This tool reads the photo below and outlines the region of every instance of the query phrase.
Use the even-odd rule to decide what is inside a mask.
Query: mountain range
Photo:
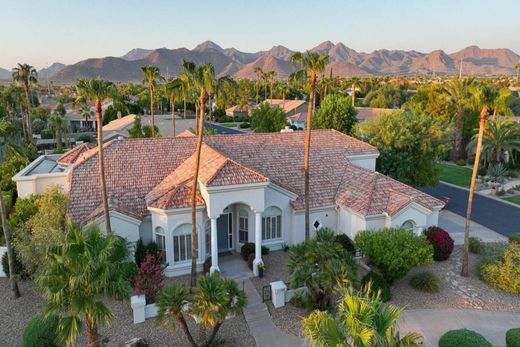
[[[234,48],[224,48],[211,41],[205,41],[191,50],[186,48],[169,49],[165,48],[153,49],[133,49],[121,57],[90,58],[68,66],[56,63],[46,69],[40,70],[40,76],[58,82],[73,82],[78,78],[94,78],[99,77],[115,81],[142,81],[141,67],[152,64],[160,67],[162,75],[175,76],[180,72],[183,59],[197,63],[211,63],[215,67],[215,71],[218,76],[228,75],[237,78],[255,78],[254,68],[258,66],[264,71],[276,70],[278,79],[284,79],[296,69],[290,60],[295,51],[281,45],[273,46],[270,50],[251,53],[240,51]],[[379,49],[369,53],[358,52],[340,42],[335,44],[330,41],[326,41],[308,50],[328,54],[330,59],[325,73],[337,76],[389,75],[402,74],[458,74],[462,61],[462,73],[466,75],[482,75],[515,74],[515,66],[520,60],[520,56],[508,48],[491,49],[482,49],[476,46],[471,46],[450,54],[438,49],[428,53],[415,51]],[[0,79],[5,70],[0,69]]]

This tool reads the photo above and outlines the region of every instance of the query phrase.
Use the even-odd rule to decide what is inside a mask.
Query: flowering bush
[[[434,250],[434,254],[433,258],[437,261],[443,261],[448,259],[452,252],[454,248],[454,241],[450,236],[448,232],[441,228],[436,226],[431,226],[424,232],[428,240],[433,246]]]
[[[147,254],[142,261],[138,269],[138,273],[135,277],[135,290],[137,295],[145,295],[148,304],[155,302],[155,297],[162,288],[163,286],[164,277],[162,271],[161,264],[157,260],[160,255],[155,255]]]

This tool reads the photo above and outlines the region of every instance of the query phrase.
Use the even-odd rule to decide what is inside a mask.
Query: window
[[[262,230],[262,240],[266,240],[281,239],[281,209],[274,207],[270,207],[265,210],[262,220],[263,221]]]
[[[413,232],[414,228],[414,222],[412,220],[408,220],[404,222],[401,227],[402,228],[408,231]]]
[[[165,244],[166,244],[165,240],[165,236],[164,229],[161,227],[157,227],[155,230],[155,241],[157,245],[158,252],[161,256],[161,264],[165,264],[166,262],[166,249]]]
[[[208,220],[205,225],[205,240],[206,254],[207,256],[211,255],[211,220]]]
[[[174,262],[180,262],[189,261],[191,258],[191,232],[192,228],[191,224],[183,224],[174,230],[173,235],[173,250]]]
[[[318,219],[316,219],[313,223],[314,230],[317,230],[321,228],[322,224],[320,220]]]
[[[249,238],[248,237],[248,221],[249,213],[245,210],[240,210],[239,215],[239,241],[240,243],[244,243],[248,242]]]

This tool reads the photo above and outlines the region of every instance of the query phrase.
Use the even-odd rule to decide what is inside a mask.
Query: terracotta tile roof
[[[285,113],[289,113],[293,111],[299,107],[307,103],[305,100],[288,100],[290,99],[285,100],[285,105],[283,99],[266,99],[265,102],[271,106],[277,106],[281,108],[282,108]]]
[[[356,117],[358,120],[362,122],[371,119],[375,118],[378,116],[382,114],[387,114],[399,111],[398,109],[379,108],[363,107],[356,107],[357,114]]]
[[[80,155],[91,149],[88,144],[84,143],[79,145],[64,153],[57,161],[58,164],[68,165],[72,164],[77,160]]]
[[[191,201],[192,195],[191,184],[188,186],[183,184],[179,184],[174,186],[167,192],[153,201],[147,202],[148,207],[153,207],[161,209],[171,209],[186,208],[191,207]],[[197,189],[196,198],[196,205],[199,206],[205,205],[205,202]]]
[[[186,130],[183,131],[177,134],[176,137],[195,137],[196,135],[190,131],[186,129]]]
[[[124,129],[132,125],[133,125],[136,115],[132,114],[125,116],[118,119],[116,119],[103,126],[103,131],[105,132],[120,130]]]
[[[307,117],[307,112],[299,112],[293,115],[288,117],[291,121],[296,122],[305,122]]]

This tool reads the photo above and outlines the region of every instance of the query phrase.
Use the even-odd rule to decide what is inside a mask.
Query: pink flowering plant
[[[145,295],[147,304],[154,303],[157,294],[162,289],[164,280],[163,271],[160,262],[157,261],[161,255],[155,255],[147,254],[141,263],[138,269],[137,274],[134,279],[135,287],[135,291],[137,295]]]
[[[437,261],[443,261],[448,259],[452,252],[454,248],[454,242],[448,232],[441,228],[436,226],[431,226],[424,232],[428,240],[432,245],[434,249],[434,254],[433,258]]]

